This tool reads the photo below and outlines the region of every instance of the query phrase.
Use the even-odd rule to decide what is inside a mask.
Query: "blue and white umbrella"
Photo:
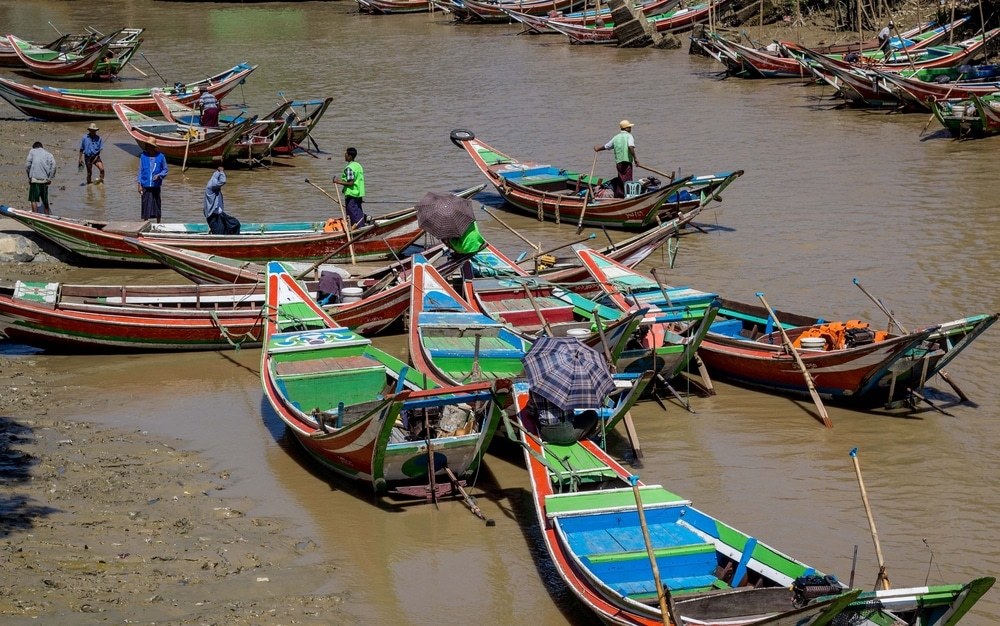
[[[564,410],[595,408],[602,406],[605,399],[615,388],[614,380],[602,355],[573,337],[543,337],[537,340],[522,360],[530,387],[533,391]]]

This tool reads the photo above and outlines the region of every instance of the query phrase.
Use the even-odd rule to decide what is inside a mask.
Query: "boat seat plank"
[[[456,337],[434,337],[424,336],[423,341],[425,346],[432,357],[460,358],[472,358],[475,354],[475,340],[474,336]],[[509,344],[498,337],[482,336],[480,340],[480,356],[484,357],[488,354],[490,358],[521,358],[525,354],[520,350],[512,348]]]
[[[327,357],[316,359],[294,360],[275,363],[275,372],[277,376],[282,377],[310,375],[320,373],[353,370],[374,369],[384,371],[384,366],[373,359],[360,355],[341,357]]]
[[[635,501],[632,488],[565,494],[555,494],[546,497],[545,502],[546,513],[549,518],[580,512],[592,512],[606,509],[610,511],[635,509]],[[690,501],[655,485],[640,486],[640,491],[644,507],[647,509],[666,506],[670,507],[690,505]]]
[[[142,221],[111,221],[107,222],[102,226],[93,223],[93,226],[105,232],[134,236],[149,229],[151,222],[149,219]]]

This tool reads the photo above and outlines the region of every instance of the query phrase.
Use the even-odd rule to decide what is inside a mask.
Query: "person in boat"
[[[890,21],[878,34],[877,38],[879,43],[879,49],[883,55],[883,59],[887,59],[891,53],[890,41],[891,39],[891,30],[895,25]]]
[[[594,152],[605,150],[614,150],[618,176],[610,181],[615,198],[625,198],[625,184],[633,180],[633,165],[639,166],[636,155],[634,139],[631,130],[634,125],[627,120],[621,120],[620,125],[620,132],[604,145],[594,146]]]
[[[560,407],[535,391],[529,389],[529,409],[538,421],[539,433],[543,441],[558,445],[569,445],[595,434],[600,415],[594,410],[589,409],[577,415],[573,409],[567,410]]]
[[[462,236],[444,240],[444,242],[452,252],[458,255],[469,255],[474,254],[485,248],[486,242],[479,230],[477,223],[473,222],[467,229]]]
[[[140,156],[140,161],[137,178],[138,191],[141,197],[141,216],[142,220],[155,219],[157,223],[161,223],[161,189],[163,180],[169,174],[165,156],[158,151],[157,143],[155,137],[148,140],[144,146],[144,151]]]
[[[214,94],[206,90],[201,95],[199,99],[200,121],[200,125],[204,127],[219,127],[219,110],[220,108],[218,100]]]
[[[49,186],[56,173],[57,168],[54,156],[45,150],[41,142],[35,141],[26,158],[26,171],[29,181],[29,194],[28,199],[33,212],[43,213],[47,215],[51,215],[48,192]]]
[[[344,186],[344,207],[351,229],[364,224],[365,216],[362,208],[365,192],[364,168],[356,161],[358,151],[353,147],[349,147],[345,152],[345,159],[346,165],[343,170],[341,177],[333,176],[332,183]]]
[[[222,188],[227,182],[224,166],[219,166],[206,185],[204,198],[203,211],[209,227],[211,234],[222,235],[236,235],[240,234],[241,225],[238,219],[227,214],[224,210],[224,203]]]
[[[101,157],[101,153],[104,146],[103,138],[98,135],[99,128],[95,123],[91,123],[81,141],[79,156],[79,165],[86,168],[86,184],[89,185],[92,181],[92,170],[96,166],[99,172],[99,177],[95,184],[104,184],[105,171]]]

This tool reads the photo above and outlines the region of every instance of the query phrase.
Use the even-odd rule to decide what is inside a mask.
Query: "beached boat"
[[[940,25],[934,20],[917,25],[890,38],[889,44],[892,49],[916,49],[940,44],[948,36],[969,20],[969,15],[957,18],[948,24]],[[864,50],[875,50],[880,48],[881,42],[875,37],[859,44],[858,42],[815,46],[811,49],[822,54],[847,54]]]
[[[382,15],[406,13],[414,13],[427,12],[432,10],[433,4],[427,0],[356,0],[359,8],[359,12],[362,12],[374,15]]]
[[[23,68],[24,64],[19,57],[12,48],[16,45],[27,51],[35,58],[44,58],[44,55],[56,56],[60,53],[78,51],[95,41],[96,35],[79,36],[75,37],[68,33],[46,43],[32,42],[19,38],[15,38],[15,42],[11,42],[6,35],[0,37],[0,67]]]
[[[409,343],[410,360],[417,369],[444,385],[470,381],[525,377],[524,359],[535,342],[510,326],[481,313],[454,290],[434,267],[419,261],[415,263],[412,286]],[[578,407],[579,411],[597,410],[601,419],[600,433],[610,432],[626,414],[652,379],[653,372],[643,372],[636,374],[615,374],[613,381],[615,389],[603,407]]]
[[[303,144],[331,104],[333,98],[319,100],[283,101],[272,111],[258,118],[253,127],[239,139],[233,149],[236,158],[246,158],[249,149],[254,159],[270,154],[289,156]],[[169,122],[196,127],[201,126],[201,112],[196,107],[197,102],[183,102],[168,94],[153,92],[154,100],[162,116]],[[220,125],[227,125],[244,120],[246,111],[242,109],[236,115],[228,114],[224,107],[219,117]]]
[[[743,174],[742,170],[703,176],[689,176],[662,184],[658,179],[648,178],[636,182],[636,194],[614,199],[608,190],[600,189],[600,179],[546,164],[517,160],[496,150],[479,139],[469,130],[457,129],[451,132],[451,142],[466,151],[504,200],[522,213],[553,221],[625,229],[644,229],[674,218],[680,214],[719,198],[722,191]]]
[[[692,502],[658,485],[645,485],[595,443],[586,439],[572,445],[557,445],[540,440],[524,383],[514,382],[514,401],[518,419],[506,427],[522,444],[537,520],[549,558],[568,589],[604,623],[623,626],[702,625],[756,625],[781,626],[842,623],[869,626],[889,624],[955,625],[996,582],[992,577],[978,578],[964,585],[945,585],[865,592],[850,590],[833,576],[828,576],[692,506]]]
[[[112,106],[113,102],[123,102],[137,112],[155,116],[161,114],[152,95],[153,88],[99,89],[73,89],[50,86],[31,86],[0,77],[0,96],[21,112],[32,117],[55,121],[106,119],[117,119]],[[220,101],[241,83],[252,72],[258,67],[241,63],[228,70],[200,80],[166,89],[162,91],[186,105],[195,105],[203,92],[209,91]]]
[[[18,281],[10,286],[0,286],[0,333],[21,343],[63,352],[220,350],[232,347],[260,347],[263,330],[261,308],[264,303],[264,284],[192,285],[87,285]],[[394,286],[393,275],[340,278],[340,295],[322,308],[340,325],[368,335],[384,331],[406,313],[409,301],[409,282]],[[307,290],[315,296],[323,283],[319,276],[305,284]]]
[[[607,6],[603,6],[598,10],[594,9],[565,13],[534,15],[522,13],[513,7],[503,7],[504,12],[514,19],[525,25],[527,32],[535,34],[559,34],[556,30],[549,28],[547,24],[549,20],[577,24],[598,23],[611,20],[611,11]],[[641,0],[634,3],[633,8],[635,12],[649,15],[661,13],[669,10],[679,4],[681,0]]]
[[[278,263],[270,263],[266,291],[265,344],[261,356],[260,376],[267,401],[307,452],[324,467],[350,479],[369,485],[378,494],[391,492],[436,499],[460,487],[460,480],[476,470],[496,430],[509,387],[508,381],[477,382],[465,385],[441,386],[393,356],[374,347],[369,340],[335,323]]]
[[[464,21],[469,21],[493,23],[504,23],[511,22],[512,18],[505,12],[504,8],[512,9],[524,14],[533,15],[545,15],[552,11],[573,11],[583,4],[580,0],[462,0],[463,9],[469,13]]]
[[[155,142],[157,148],[169,162],[185,166],[217,167],[228,160],[237,142],[254,127],[257,117],[251,117],[224,127],[212,128],[200,127],[159,120],[141,113],[118,101],[112,107],[126,131],[136,142],[141,149],[151,142]]]
[[[772,318],[763,306],[725,301],[698,352],[713,375],[740,384],[773,392],[800,396],[809,394],[808,386],[794,356],[785,348],[774,318],[779,320],[814,381],[816,390],[822,398],[864,408],[892,404],[910,397],[909,390],[919,390],[998,319],[1000,314],[977,315],[898,334],[875,329],[867,322],[856,320],[840,322],[779,311]]]
[[[207,223],[156,223],[152,220],[138,221],[110,221],[82,220],[41,214],[0,205],[0,215],[9,217],[31,228],[40,235],[81,257],[106,263],[122,263],[160,266],[160,262],[129,242],[129,238],[150,241],[242,260],[266,263],[271,260],[313,261],[323,259],[333,262],[384,260],[398,256],[419,239],[424,232],[418,225],[415,211],[411,208],[374,218],[372,224],[353,231],[350,246],[340,218],[331,218],[325,222],[243,223],[240,235],[211,235]]]
[[[101,80],[114,79],[134,55],[142,42],[140,36],[144,29],[124,28],[116,32],[99,38],[87,43],[76,51],[55,51],[34,49],[29,43],[11,35],[7,35],[7,40],[16,56],[31,73],[48,79],[65,80]]]
[[[643,16],[658,33],[678,33],[690,30],[696,25],[707,22],[711,12],[721,11],[730,0],[716,0],[715,2],[694,4],[680,8],[676,8],[653,15],[644,12]],[[591,44],[618,44],[616,25],[612,19],[600,24],[594,23],[578,24],[554,21],[550,23],[549,27],[569,37],[574,43]]]

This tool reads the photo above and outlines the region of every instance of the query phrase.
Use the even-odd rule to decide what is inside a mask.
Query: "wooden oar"
[[[329,198],[336,201],[340,208],[350,251],[351,263],[356,265],[355,253],[353,245],[353,241],[351,231],[352,229],[346,213],[346,209],[340,198],[339,189],[335,183],[335,190],[337,197],[335,198],[319,186],[312,182],[307,178],[305,182],[316,188]]]
[[[457,478],[449,467],[445,466],[443,469],[447,474],[452,484],[459,492],[472,513],[486,522],[487,526],[495,526],[495,521],[491,519],[486,518],[472,497],[467,493]]]
[[[884,590],[890,589],[890,582],[886,573],[886,568],[867,494],[864,484],[857,455],[858,448],[854,447],[850,452],[855,469],[862,497],[874,544],[879,567],[878,576],[876,582],[876,586],[881,585]]]
[[[541,251],[540,245],[533,243],[498,217],[484,205],[480,208],[510,232],[519,238],[534,249],[541,255],[540,249]]]
[[[668,307],[673,307],[673,305],[666,288],[663,282],[659,278],[655,267],[651,269],[651,273],[657,283]]]
[[[856,277],[853,281],[855,285],[859,287],[866,296],[870,298],[883,313],[888,317],[889,321],[899,329],[904,334],[909,334],[904,326],[900,324],[889,309],[877,298],[864,287]],[[953,380],[947,372],[940,370],[936,373],[949,384],[963,402],[969,402],[969,399]],[[918,394],[915,394],[920,398],[927,400]]]
[[[635,499],[639,521],[652,571],[654,582],[656,588],[663,626],[680,625],[669,589],[661,581],[656,557],[645,516],[638,484],[639,477],[632,474],[629,478]]]
[[[811,396],[817,408],[820,417],[826,427],[832,428],[833,426],[820,397],[817,391],[812,377],[805,365],[800,355],[791,342],[781,323],[777,318],[773,311],[766,301],[762,292],[758,292],[757,295],[768,312],[771,318],[780,331],[784,345],[794,358],[804,378]]]
[[[596,151],[592,165],[592,169],[587,181],[587,188],[585,191],[583,199],[583,204],[578,221],[576,233],[579,235],[583,228],[583,222],[588,204],[588,200],[591,192],[591,183],[596,166],[598,155]]]
[[[539,320],[547,335],[550,337],[554,336],[551,328],[534,298],[530,288],[527,284],[522,284],[523,288],[529,301],[534,309]]]
[[[297,280],[302,280],[311,272],[315,270],[334,256],[341,252],[353,244],[349,241],[343,244],[322,258],[316,261],[309,267],[294,278]]]
[[[640,168],[651,172],[658,175],[666,178],[671,182],[675,179],[675,174],[673,173],[668,174],[653,168],[636,164],[636,166]]]

